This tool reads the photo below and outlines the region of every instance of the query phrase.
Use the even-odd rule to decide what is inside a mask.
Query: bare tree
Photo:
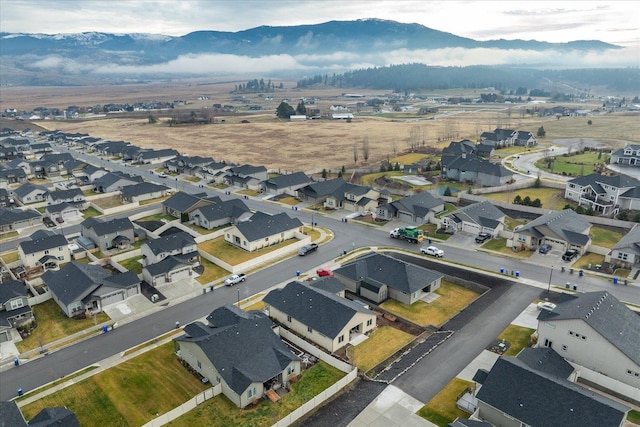
[[[370,153],[370,149],[368,136],[365,136],[363,142],[363,156],[365,163],[368,161]]]
[[[419,145],[422,138],[421,137],[421,131],[419,126],[412,126],[410,130],[408,144],[411,151],[414,151]]]
[[[354,163],[358,164],[357,163],[358,159],[358,154],[357,143],[354,143],[353,148],[353,153]]]

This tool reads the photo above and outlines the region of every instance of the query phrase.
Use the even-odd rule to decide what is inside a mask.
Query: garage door
[[[463,230],[464,232],[468,232],[474,234],[479,234],[481,227],[478,225],[470,223],[464,222],[463,225]]]
[[[0,343],[4,342],[8,342],[10,339],[9,331],[3,331],[1,332],[0,333]]]
[[[402,221],[410,223],[413,222],[413,218],[411,214],[399,212],[398,215],[398,219]]]
[[[119,302],[124,301],[125,297],[124,295],[124,291],[120,291],[106,296],[102,298],[101,302],[103,307],[112,304]]]

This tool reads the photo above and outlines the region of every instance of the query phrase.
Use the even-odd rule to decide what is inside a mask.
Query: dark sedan
[[[298,254],[300,256],[304,256],[311,253],[316,251],[318,249],[318,245],[314,243],[311,243],[300,248]]]
[[[551,245],[547,244],[544,244],[539,247],[539,253],[543,254],[547,254],[552,248]]]

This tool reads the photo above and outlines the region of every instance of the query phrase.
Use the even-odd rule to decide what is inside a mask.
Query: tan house
[[[43,267],[45,270],[58,268],[59,264],[66,263],[71,260],[70,252],[67,240],[64,236],[45,230],[38,230],[31,235],[29,240],[21,241],[18,247],[18,252],[23,265],[27,268]]]
[[[247,251],[252,252],[290,239],[297,238],[303,225],[301,221],[297,218],[291,218],[285,212],[274,215],[269,215],[262,212],[256,212],[248,221],[242,222],[232,227],[225,232],[225,241],[241,248]]]
[[[376,328],[376,314],[363,305],[341,297],[333,293],[302,283],[296,281],[288,283],[284,288],[273,290],[262,299],[267,305],[267,313],[283,327],[292,330],[297,335],[318,345],[333,353],[346,345],[354,338],[362,334],[368,333]]]

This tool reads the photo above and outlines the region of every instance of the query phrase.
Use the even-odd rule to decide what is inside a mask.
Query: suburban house
[[[302,172],[298,172],[290,174],[277,176],[266,180],[261,183],[261,192],[265,194],[274,195],[286,194],[292,196],[296,196],[297,190],[311,183],[312,179]]]
[[[143,151],[139,152],[135,158],[133,159],[135,163],[147,164],[152,163],[161,163],[171,159],[179,155],[179,151],[172,149],[158,149],[160,150]]]
[[[266,166],[255,166],[246,164],[244,165],[232,167],[226,170],[224,180],[228,185],[256,190],[260,190],[260,183],[268,179]]]
[[[7,169],[0,169],[0,185],[7,186],[12,184],[21,183],[25,183],[27,180],[27,176],[24,170],[18,167],[19,168]]]
[[[12,427],[52,427],[62,425],[66,427],[81,427],[76,415],[71,411],[64,407],[45,407],[39,412],[27,423],[19,407],[15,401],[0,401],[0,418],[3,422],[3,426]]]
[[[163,212],[164,214],[173,216],[180,219],[183,222],[188,220],[188,214],[200,206],[204,206],[210,204],[212,200],[221,200],[217,195],[209,201],[206,193],[191,194],[181,191],[179,191],[167,199],[162,202]]]
[[[360,303],[348,300],[330,292],[322,290],[305,283],[294,281],[282,288],[272,290],[264,297],[263,301],[266,305],[266,313],[284,327],[291,330],[297,335],[318,345],[333,353],[348,344],[355,337],[369,332],[376,328],[376,314]]]
[[[14,200],[7,189],[3,188],[0,187],[0,208],[2,208],[13,204]]]
[[[513,136],[513,144],[517,146],[530,147],[537,145],[537,139],[532,133],[528,131],[516,130]]]
[[[297,194],[297,198],[302,201],[307,201],[316,205],[324,203],[328,197],[332,195],[341,187],[346,183],[342,178],[336,178],[334,179],[316,182],[309,184],[298,190]]]
[[[214,159],[210,157],[192,156],[178,156],[170,160],[164,162],[164,166],[169,172],[181,174],[195,175],[197,171],[205,166],[214,162]]]
[[[140,281],[134,271],[129,271],[122,273],[111,274],[108,270],[96,265],[82,264],[74,261],[67,264],[58,271],[48,271],[40,277],[51,292],[53,298],[67,316],[72,317],[84,315],[91,315],[102,311],[106,306],[124,301],[129,297],[140,293]]]
[[[486,421],[497,426],[589,427],[622,427],[625,423],[626,415],[630,408],[614,400],[583,387],[567,379],[572,375],[573,367],[559,358],[546,354],[533,355],[525,358],[500,356],[489,372],[479,370],[473,379],[480,385],[476,392],[477,406],[474,418]]]
[[[441,280],[444,276],[437,272],[378,253],[371,253],[335,270],[333,275],[344,284],[348,291],[379,304],[390,298],[405,304],[412,304],[430,294],[440,287]]]
[[[66,173],[62,165],[60,165],[51,161],[41,160],[36,161],[32,161],[30,164],[31,169],[34,177],[39,179],[59,177],[63,171]]]
[[[31,320],[33,316],[31,308],[29,304],[27,288],[23,281],[12,280],[8,282],[0,284],[0,343],[12,340],[11,330],[16,327]]]
[[[611,151],[610,164],[614,164],[634,166],[640,166],[640,144],[626,144],[625,147]]]
[[[40,213],[32,209],[24,210],[12,208],[4,208],[0,207],[0,232],[5,232],[15,230],[40,224],[42,223],[42,217]]]
[[[164,197],[169,190],[169,187],[149,182],[142,182],[136,184],[124,186],[121,191],[121,197],[124,203],[138,202],[157,198]]]
[[[31,163],[27,160],[21,157],[17,157],[5,163],[4,166],[5,169],[22,169],[25,173],[28,179],[29,178],[33,177],[33,173]]]
[[[59,204],[64,202],[75,205],[82,210],[86,204],[86,200],[84,194],[80,188],[72,188],[72,189],[52,191],[47,194],[47,203],[50,205],[54,205]]]
[[[81,222],[81,235],[92,240],[100,251],[106,251],[112,249],[127,249],[135,240],[135,235],[133,223],[127,218],[115,218],[108,220],[96,217],[90,217]]]
[[[589,233],[592,225],[571,209],[566,209],[562,211],[552,211],[537,218],[519,227],[514,233],[514,244],[530,250],[535,250],[542,244],[549,244],[554,248],[564,251],[570,249],[576,249],[581,253],[585,252],[591,240]]]
[[[45,270],[57,268],[59,264],[69,262],[71,258],[67,240],[63,235],[57,234],[47,230],[38,230],[30,235],[30,239],[20,242],[18,246],[18,250],[21,261],[26,268],[30,268],[43,267]]]
[[[156,287],[160,285],[167,284],[191,277],[193,273],[193,265],[186,261],[173,255],[169,255],[161,261],[144,266],[142,271],[143,279],[152,286]]]
[[[434,196],[428,192],[422,192],[378,207],[376,211],[376,217],[382,219],[390,220],[394,219],[413,224],[423,224],[428,223],[432,220],[435,220],[435,215],[444,210],[444,201]]]
[[[492,132],[483,132],[480,137],[481,141],[485,143],[494,145],[495,148],[501,148],[510,146],[514,145],[514,135],[516,131],[509,129],[505,129],[497,128]]]
[[[222,162],[215,162],[215,161],[202,166],[202,178],[207,180],[208,183],[214,183],[223,184],[225,181],[226,171],[237,165],[233,164],[229,164]],[[200,174],[199,170],[196,175]]]
[[[375,190],[368,186],[363,186],[344,182],[345,183],[331,194],[327,196],[323,204],[326,209],[344,209],[353,212],[374,212],[380,204],[388,203],[392,200],[390,197],[382,196],[379,191]]]
[[[75,205],[64,202],[61,203],[47,206],[45,209],[45,215],[53,221],[59,221],[58,218],[60,218],[63,222],[79,220],[82,219],[82,213],[79,208]]]
[[[83,170],[78,176],[82,177],[82,176],[86,177],[86,182],[93,183],[100,178],[109,173],[106,169],[101,168],[91,165],[87,165]]]
[[[301,221],[297,218],[291,218],[284,212],[272,216],[262,212],[257,212],[248,220],[237,224],[225,232],[225,241],[247,251],[252,252],[296,237],[303,225]]]
[[[492,144],[490,144],[482,142],[483,143],[478,143],[476,146],[475,151],[478,157],[480,157],[484,159],[490,159],[495,153],[495,146]]]
[[[36,185],[29,182],[28,181],[13,191],[17,199],[24,205],[37,202],[45,202],[48,191],[46,187],[40,185]]]
[[[622,209],[640,210],[640,181],[627,175],[606,176],[594,173],[573,179],[566,183],[564,198],[578,202],[580,205],[590,207],[596,212],[602,215],[615,215]]]
[[[117,191],[128,185],[132,185],[143,182],[143,178],[138,175],[131,175],[120,172],[110,172],[95,180],[93,183],[95,191],[105,193]]]
[[[605,256],[605,262],[616,264],[628,269],[631,269],[639,264],[640,264],[640,226],[636,225],[633,229],[620,239],[618,243],[614,245],[610,253]]]
[[[199,262],[199,254],[197,250],[197,245],[194,238],[187,232],[182,231],[145,242],[141,247],[142,259],[143,266],[147,266],[151,264],[155,264],[163,260],[169,256],[174,256],[186,263],[193,264]]]
[[[538,346],[551,347],[573,365],[580,367],[581,375],[590,381],[634,399],[640,402],[640,335],[640,317],[607,291],[580,293],[557,304],[553,310],[542,310],[538,316]]]
[[[441,218],[441,228],[450,233],[461,231],[467,233],[478,234],[485,231],[493,236],[497,236],[498,232],[504,229],[506,215],[492,204],[490,201],[484,201],[466,206],[446,215]]]
[[[51,147],[50,143],[36,143],[38,144],[33,144],[30,146],[31,150],[32,153],[37,156],[42,154],[47,153],[53,152],[53,148]]]
[[[275,399],[279,398],[275,390],[288,387],[292,379],[301,373],[301,360],[282,342],[278,334],[274,331],[272,322],[264,313],[257,311],[245,312],[233,306],[227,305],[214,310],[207,318],[209,325],[198,322],[187,325],[184,329],[185,335],[174,340],[179,358],[214,385],[221,384],[223,394],[239,408],[244,408],[268,395]]]
[[[496,164],[472,154],[465,154],[455,157],[443,155],[441,159],[442,174],[448,179],[460,182],[472,182],[482,186],[489,187],[498,186],[506,184],[513,179],[513,173],[505,168],[500,164]]]
[[[188,214],[189,221],[196,225],[204,228],[208,230],[228,224],[237,224],[250,218],[253,214],[245,203],[240,199],[232,199],[224,201],[218,197],[206,199],[211,203],[197,208]]]

